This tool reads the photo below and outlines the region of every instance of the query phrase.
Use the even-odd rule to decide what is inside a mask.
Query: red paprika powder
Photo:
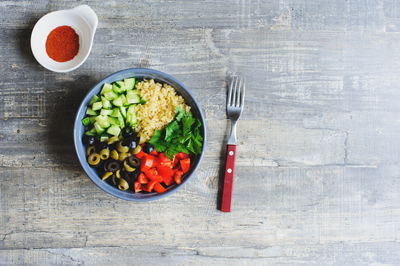
[[[74,58],[77,54],[79,50],[79,36],[72,27],[68,26],[59,26],[50,32],[47,38],[46,43],[46,51],[49,57],[58,62],[65,62],[70,60]]]

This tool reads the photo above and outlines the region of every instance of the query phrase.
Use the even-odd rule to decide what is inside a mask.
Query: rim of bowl
[[[204,114],[199,103],[187,87],[180,81],[168,74],[157,70],[146,68],[130,68],[122,70],[113,73],[104,78],[93,86],[86,94],[81,103],[75,116],[73,130],[74,145],[77,156],[81,166],[86,174],[95,185],[108,194],[121,199],[129,201],[142,202],[157,200],[168,196],[174,193],[178,190],[183,187],[183,185],[191,179],[196,172],[204,156],[207,138],[207,132]],[[134,195],[136,194],[130,191],[129,192],[121,191],[105,182],[100,179],[98,175],[92,176],[85,168],[91,168],[86,160],[82,159],[79,153],[78,146],[84,146],[81,140],[82,136],[78,134],[77,126],[81,125],[80,113],[85,108],[90,97],[89,96],[98,86],[104,84],[106,80],[114,76],[121,74],[129,73],[130,71],[135,78],[135,72],[141,72],[139,75],[147,76],[145,75],[155,74],[172,81],[180,86],[189,96],[198,110],[203,129],[203,144],[201,153],[195,166],[190,171],[187,177],[183,180],[181,184],[177,185],[171,189],[161,194],[153,192],[147,197],[141,198],[130,197],[129,195]],[[99,91],[102,89],[99,86]]]

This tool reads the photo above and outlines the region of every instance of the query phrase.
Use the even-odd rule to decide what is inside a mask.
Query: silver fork
[[[231,134],[228,140],[227,147],[227,154],[226,165],[224,175],[224,183],[221,206],[221,211],[226,212],[230,212],[231,208],[232,194],[236,152],[236,146],[237,142],[236,135],[236,124],[243,110],[244,103],[245,89],[245,83],[244,78],[237,74],[233,75],[229,86],[227,100],[227,115],[231,122]]]

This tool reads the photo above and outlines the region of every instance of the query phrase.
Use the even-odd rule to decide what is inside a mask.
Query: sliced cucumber
[[[108,109],[112,107],[111,102],[104,97],[102,95],[101,99],[103,107],[103,108],[107,108]]]
[[[125,95],[123,94],[119,96],[122,97],[122,102],[125,107],[127,104],[127,100]]]
[[[100,127],[102,127],[104,129],[109,127],[110,126],[110,122],[109,124],[107,116],[101,115],[100,115],[96,117],[96,123],[98,123]]]
[[[94,123],[94,127],[95,129],[97,134],[100,135],[105,131],[105,129],[101,127],[99,123],[97,121]]]
[[[100,94],[103,95],[108,92],[112,91],[112,85],[108,83],[105,83],[103,86],[101,91]]]
[[[121,114],[120,112],[118,116],[119,117],[117,117],[119,121],[121,129],[122,128],[126,127],[125,126],[125,121],[122,115]]]
[[[89,103],[89,105],[93,105],[92,104],[99,101],[100,99],[100,97],[96,95],[94,95],[91,99]]]
[[[117,117],[113,117],[109,116],[107,118],[108,122],[112,125],[116,125],[120,126],[120,122],[118,118]]]
[[[112,110],[105,109],[101,109],[100,114],[101,115],[106,116],[111,115],[112,111]]]
[[[93,115],[97,116],[99,114],[97,112],[93,111],[93,109],[89,107],[87,107],[86,114],[87,115]]]
[[[115,83],[118,87],[123,88],[124,88],[124,84],[125,86],[124,81],[120,80],[122,81],[116,81]]]
[[[129,107],[127,112],[126,123],[131,126],[133,126],[136,122],[137,120],[135,112],[135,108],[133,104],[132,106]]]
[[[108,91],[110,92],[106,92],[104,95],[105,99],[109,100],[110,101],[111,101],[117,98],[118,97],[118,93],[117,95],[114,91]]]
[[[127,103],[130,104],[139,103],[141,99],[139,95],[139,92],[136,90],[132,90],[128,91],[126,95]]]
[[[108,134],[104,134],[100,136],[100,142],[104,142],[108,140],[109,139],[109,135]]]
[[[84,126],[86,126],[90,125],[90,118],[88,117],[85,118],[80,121],[82,122]]]
[[[114,108],[112,111],[111,115],[110,116],[114,117],[118,117],[120,114],[120,110],[118,108]]]
[[[107,133],[108,133],[114,136],[118,136],[119,135],[121,131],[120,127],[116,125],[112,125],[112,126],[108,128]]]
[[[120,107],[124,105],[125,103],[126,105],[126,99],[125,95],[120,95],[117,99],[113,100],[112,104],[113,103],[116,106]]]
[[[95,102],[92,106],[93,111],[96,111],[102,109],[103,105],[102,106],[102,102]]]
[[[84,133],[92,136],[96,135],[100,136],[100,141],[105,141],[111,136],[109,135],[117,136],[121,135],[121,131],[125,126],[129,126],[133,127],[137,122],[136,111],[135,105],[139,103],[142,104],[145,102],[140,96],[138,90],[135,90],[136,79],[134,77],[125,79],[122,81],[117,81],[112,84],[108,83],[104,84],[99,95],[93,96],[86,111],[86,116],[81,122],[87,127],[92,128]]]
[[[135,78],[129,78],[124,80],[126,90],[130,90],[134,89],[135,82]]]
[[[127,112],[125,107],[124,106],[120,106],[122,107],[119,107],[121,113],[124,118],[126,119],[126,116]]]
[[[85,135],[90,136],[95,136],[97,132],[95,128],[94,127],[90,130],[85,132]]]
[[[115,82],[114,81],[113,86],[112,88],[115,93],[120,94],[124,92],[125,90],[123,81],[118,81],[120,82]]]

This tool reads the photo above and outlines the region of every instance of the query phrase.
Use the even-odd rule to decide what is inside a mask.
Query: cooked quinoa
[[[182,96],[176,94],[175,90],[171,85],[157,83],[152,79],[142,81],[136,84],[136,88],[139,92],[141,98],[147,101],[142,105],[138,105],[136,114],[139,120],[139,121],[136,125],[135,129],[140,139],[140,144],[150,140],[156,130],[161,130],[166,126],[174,119],[176,106],[182,107],[186,112],[190,111],[190,106],[186,105]]]

